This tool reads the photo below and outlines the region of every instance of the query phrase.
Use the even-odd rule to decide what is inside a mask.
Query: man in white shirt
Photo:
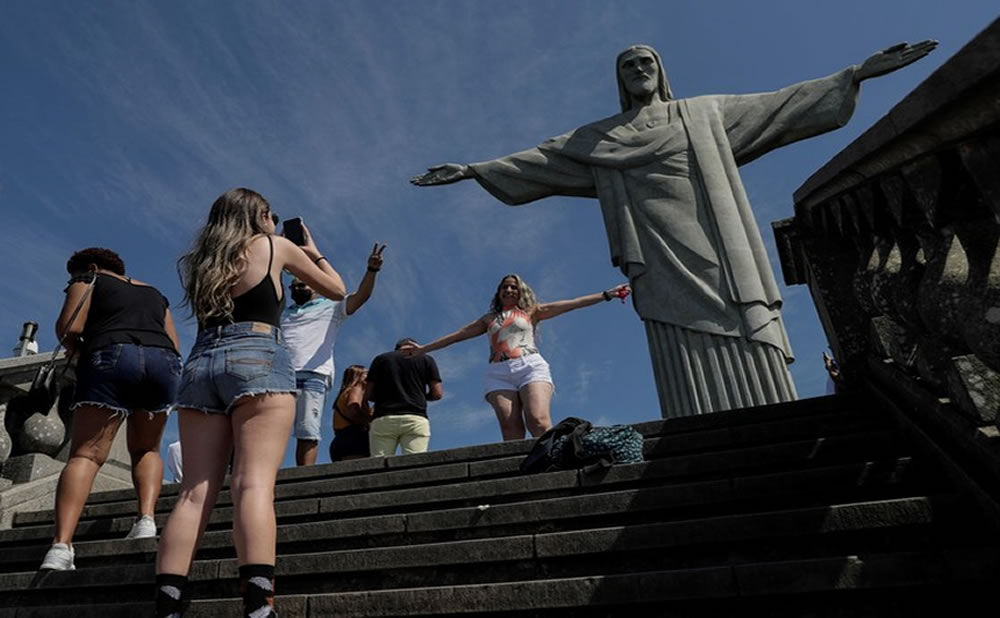
[[[293,280],[289,287],[294,304],[284,311],[281,318],[282,335],[296,373],[296,382],[299,393],[296,399],[296,416],[294,426],[297,465],[312,465],[316,461],[321,433],[322,417],[328,391],[333,387],[335,369],[333,355],[336,337],[342,323],[369,299],[374,289],[376,275],[382,266],[384,246],[376,243],[367,261],[367,270],[356,292],[339,301],[332,301],[318,295],[305,283],[297,279]]]

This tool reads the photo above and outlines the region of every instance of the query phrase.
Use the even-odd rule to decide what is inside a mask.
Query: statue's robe
[[[744,95],[713,95],[666,102],[652,120],[633,123],[638,113],[633,109],[550,139],[535,148],[471,166],[480,185],[507,205],[520,205],[553,195],[595,197],[600,201],[613,261],[631,281],[635,309],[645,322],[663,416],[667,418],[796,399],[795,388],[787,368],[793,357],[780,314],[780,293],[737,168],[775,148],[843,126],[853,112],[858,90],[851,67],[828,77],[801,83],[774,92]]]

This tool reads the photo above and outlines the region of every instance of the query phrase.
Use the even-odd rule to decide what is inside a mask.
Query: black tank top
[[[251,289],[233,298],[233,309],[231,315],[220,318],[213,318],[205,322],[204,327],[213,327],[240,322],[260,322],[279,327],[281,313],[284,307],[284,294],[279,298],[275,292],[270,273],[273,260],[273,239],[268,235],[270,251],[267,270],[263,279]]]
[[[111,344],[122,343],[174,349],[174,344],[165,332],[165,314],[170,302],[153,286],[134,284],[111,275],[97,276],[91,298],[87,318],[82,334],[84,351],[91,351]],[[72,280],[89,281],[89,277],[79,277]]]

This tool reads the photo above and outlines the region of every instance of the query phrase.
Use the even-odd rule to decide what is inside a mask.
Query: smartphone
[[[302,224],[302,218],[300,217],[285,220],[282,224],[282,235],[295,244],[301,246],[305,245],[305,239]]]

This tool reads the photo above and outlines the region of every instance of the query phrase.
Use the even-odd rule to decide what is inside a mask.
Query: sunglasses
[[[276,227],[278,226],[280,221],[280,217],[277,213],[273,212],[271,212],[269,216],[272,221]]]

